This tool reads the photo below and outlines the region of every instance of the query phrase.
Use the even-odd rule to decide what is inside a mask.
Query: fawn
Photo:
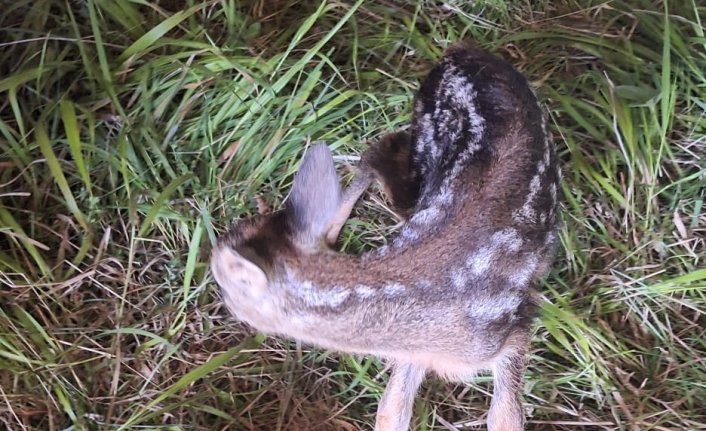
[[[428,370],[450,380],[467,379],[484,370],[493,371],[494,392],[487,421],[489,431],[520,431],[525,426],[521,398],[525,360],[536,303],[532,285],[547,271],[553,258],[558,222],[557,191],[560,173],[541,108],[524,77],[507,62],[466,44],[451,45],[421,84],[414,105],[410,131],[387,134],[365,152],[350,186],[342,193],[329,150],[324,144],[313,145],[304,157],[283,211],[238,221],[219,240],[210,263],[226,305],[237,318],[266,333],[277,334],[336,351],[374,355],[392,362],[392,374],[378,407],[375,431],[401,431],[409,429],[415,395]],[[340,230],[360,195],[375,179],[381,183],[394,208],[407,221],[390,244],[358,257],[332,251]]]

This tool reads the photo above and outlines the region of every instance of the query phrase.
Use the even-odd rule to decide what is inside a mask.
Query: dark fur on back
[[[464,202],[464,196],[476,193],[493,200],[481,202],[486,207],[500,206],[506,215],[512,210],[523,207],[535,175],[539,173],[539,191],[531,206],[546,211],[546,218],[542,219],[537,211],[509,224],[518,225],[528,223],[543,231],[556,224],[557,199],[552,198],[549,185],[558,183],[559,173],[553,147],[548,141],[544,117],[541,109],[525,78],[509,63],[479,49],[460,44],[449,48],[439,63],[435,66],[421,85],[414,108],[411,166],[412,176],[421,179],[422,198],[416,210],[424,209],[437,194],[442,192],[445,181],[462,195],[455,198],[455,202]],[[475,212],[482,213],[482,205]],[[454,168],[460,169],[457,173],[452,172]]]

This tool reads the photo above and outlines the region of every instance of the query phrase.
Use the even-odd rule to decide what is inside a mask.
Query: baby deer
[[[526,80],[508,63],[476,48],[460,44],[450,47],[422,83],[417,95],[410,132],[387,135],[364,152],[356,176],[343,194],[327,146],[314,144],[306,153],[283,211],[237,222],[220,239],[212,254],[211,268],[227,306],[237,318],[266,333],[277,334],[336,351],[374,355],[392,362],[392,373],[378,408],[375,431],[401,431],[409,429],[415,395],[428,370],[453,381],[471,378],[481,370],[492,370],[495,388],[487,420],[489,431],[522,431],[524,422],[521,400],[524,364],[530,336],[530,324],[536,309],[532,287],[551,264],[557,229],[557,190],[560,174],[553,147],[548,138],[542,110]],[[407,218],[404,226],[391,243],[360,257],[341,254],[330,249],[357,199],[375,178],[381,182],[396,211]]]

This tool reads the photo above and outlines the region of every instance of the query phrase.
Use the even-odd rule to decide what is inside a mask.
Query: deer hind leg
[[[342,228],[349,216],[355,204],[374,179],[380,181],[392,203],[395,211],[405,218],[409,215],[417,201],[420,185],[420,181],[413,168],[412,159],[412,138],[405,132],[398,132],[385,135],[364,153],[357,171],[353,179],[343,194],[339,208],[329,226],[325,239],[328,246],[333,246]]]
[[[329,225],[325,238],[326,243],[330,246],[334,245],[342,228],[349,216],[355,204],[359,198],[374,180],[374,174],[369,170],[363,168],[359,168],[350,184],[343,193],[340,205]]]
[[[527,336],[516,338],[509,343],[506,349],[496,360],[492,368],[493,374],[494,390],[488,417],[488,431],[522,431],[524,427],[524,415],[522,407],[522,399],[523,377],[528,347]]]
[[[392,202],[395,211],[404,217],[409,216],[418,199],[420,187],[420,178],[414,167],[412,158],[413,150],[413,144],[411,136],[405,132],[396,132],[384,136],[364,153],[361,164],[374,172],[375,176],[382,184],[386,193]]]
[[[416,365],[408,363],[402,363],[394,366],[390,379],[379,404],[376,419],[375,431],[407,431],[411,420],[415,397],[418,389],[426,373],[425,369]]]

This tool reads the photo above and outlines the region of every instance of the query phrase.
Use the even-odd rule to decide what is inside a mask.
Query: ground
[[[363,1],[231,0],[190,1],[20,0],[5,4],[0,23],[0,411],[0,424],[10,430],[152,429],[189,430],[369,430],[388,374],[378,360],[337,354],[256,333],[228,318],[207,266],[210,246],[232,219],[281,207],[306,144],[323,139],[334,152],[339,173],[347,180],[366,142],[409,122],[411,99],[420,79],[450,42],[467,38],[511,61],[528,77],[547,110],[564,173],[561,242],[554,268],[539,288],[543,300],[526,373],[525,402],[529,430],[706,430],[706,214],[702,208],[706,187],[706,7],[696,0],[663,1]],[[415,407],[414,430],[482,429],[489,402],[490,380],[482,375],[476,381],[456,385],[430,379],[423,386]],[[371,188],[344,229],[341,250],[355,254],[385,243],[401,226],[379,191]]]

